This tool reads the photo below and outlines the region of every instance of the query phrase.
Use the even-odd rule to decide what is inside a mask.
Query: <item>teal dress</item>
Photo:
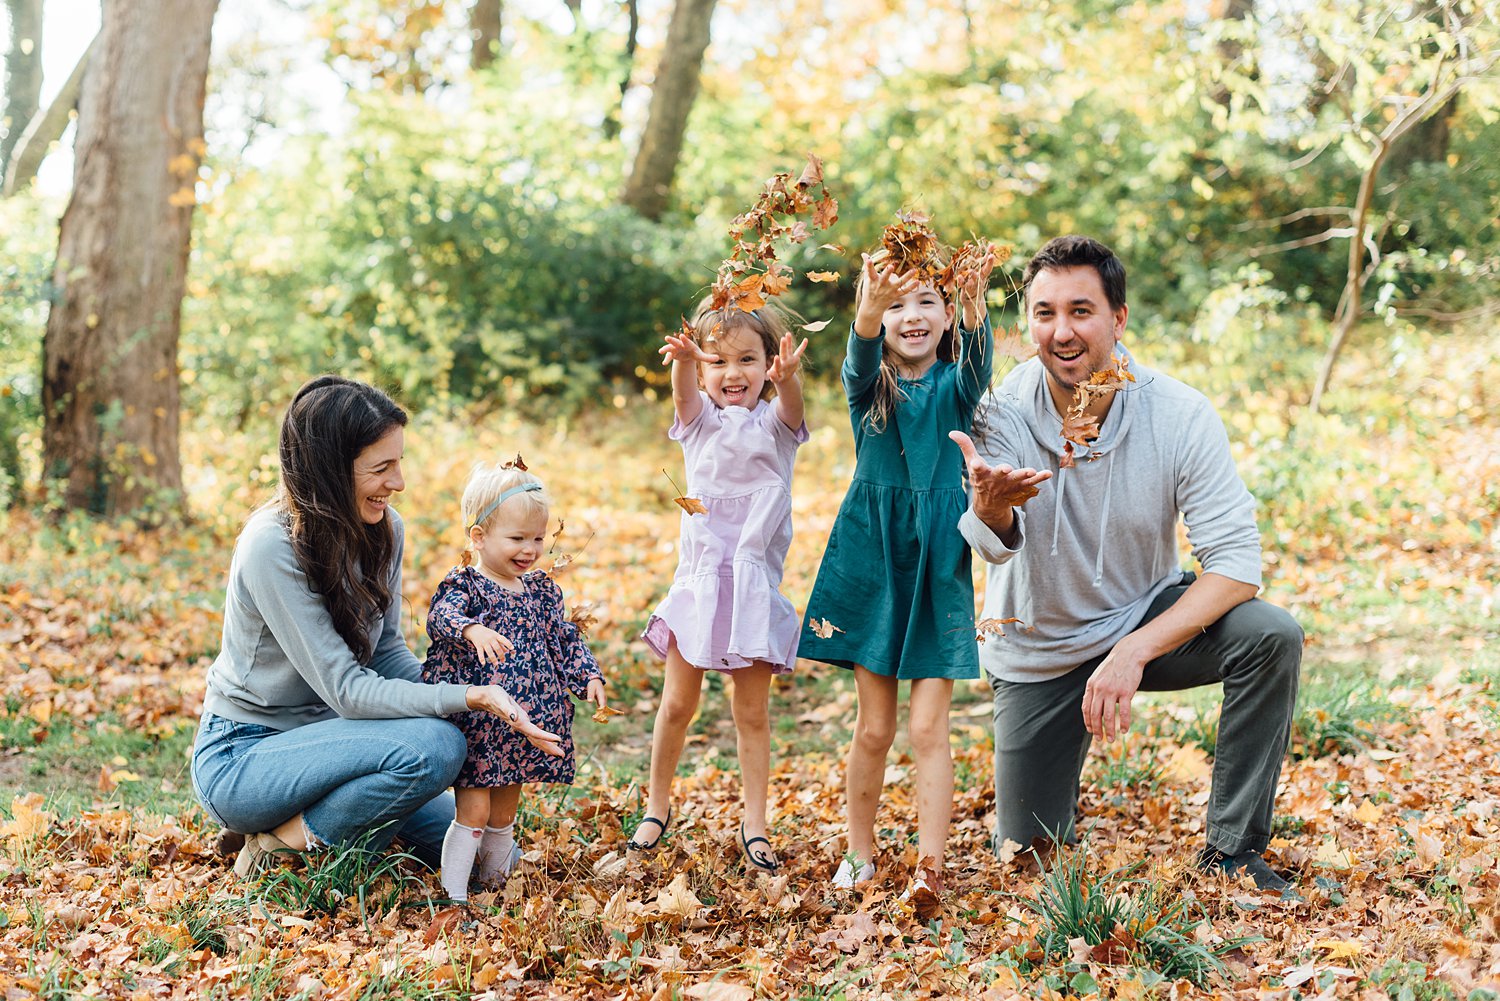
[[[927,678],[972,679],[979,676],[969,549],[957,526],[968,505],[963,459],[947,433],[971,428],[976,407],[989,382],[992,368],[992,334],[987,319],[978,331],[960,330],[960,361],[938,361],[918,380],[899,380],[901,395],[893,416],[878,433],[868,423],[885,338],[861,339],[851,330],[842,374],[855,438],[856,470],[830,535],[809,602],[798,655],[852,669],[856,663],[877,674],[904,679]]]

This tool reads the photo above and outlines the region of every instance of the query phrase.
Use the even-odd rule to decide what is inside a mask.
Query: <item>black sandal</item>
[[[768,853],[772,846],[767,838],[761,837],[746,839],[743,821],[740,828],[740,838],[746,861],[755,868],[761,871],[774,874],[780,869],[780,863],[773,856]],[[766,846],[767,852],[752,851],[750,845],[760,842]]]
[[[634,851],[648,851],[656,848],[665,834],[672,816],[672,810],[669,806],[665,820],[649,816],[643,817],[638,828],[648,822],[658,825],[659,832],[656,838],[650,843],[637,842],[633,838],[627,841],[626,849]]]

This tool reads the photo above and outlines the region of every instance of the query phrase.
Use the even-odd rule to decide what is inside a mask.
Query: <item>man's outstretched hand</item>
[[[965,432],[953,431],[948,435],[959,447],[964,457],[973,494],[973,506],[976,516],[998,535],[1008,533],[1014,523],[1014,509],[1021,506],[1039,493],[1039,485],[1052,477],[1051,471],[1039,471],[1030,467],[1017,469],[1007,465],[991,466],[979,455],[971,438]]]

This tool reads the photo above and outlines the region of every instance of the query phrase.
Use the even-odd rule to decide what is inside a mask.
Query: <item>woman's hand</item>
[[[607,699],[605,691],[605,681],[601,678],[593,678],[588,683],[586,691],[586,699],[600,709],[605,708],[607,704]]]
[[[507,637],[478,623],[472,623],[464,628],[462,635],[475,649],[481,663],[487,665],[497,665],[510,653],[514,651],[514,646]]]
[[[796,377],[800,371],[802,357],[808,345],[808,341],[805,337],[799,347],[793,348],[794,340],[790,332],[781,336],[778,354],[772,358],[766,377],[780,390],[787,381]]]
[[[466,701],[469,709],[487,712],[497,717],[549,756],[559,757],[563,756],[559,735],[543,730],[531,721],[526,711],[500,685],[470,686],[466,694]]]

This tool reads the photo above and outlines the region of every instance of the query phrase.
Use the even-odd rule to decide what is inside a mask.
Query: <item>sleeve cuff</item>
[[[1009,546],[986,524],[978,518],[971,505],[962,515],[959,524],[960,533],[980,557],[988,563],[998,564],[1007,562],[1021,551],[1025,542],[1025,522],[1023,510],[1016,510],[1016,543],[1014,547]]]
[[[446,716],[470,710],[467,703],[467,692],[468,686],[447,683],[432,686],[436,688],[438,714]]]

